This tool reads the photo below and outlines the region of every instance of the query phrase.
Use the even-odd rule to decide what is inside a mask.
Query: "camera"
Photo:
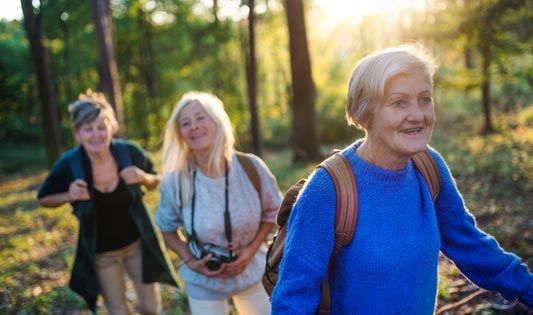
[[[228,249],[223,247],[208,243],[201,243],[193,239],[188,242],[188,246],[192,254],[198,259],[202,258],[209,254],[213,254],[207,263],[207,268],[211,271],[215,271],[220,269],[222,263],[227,263],[235,261],[236,257],[234,253]]]

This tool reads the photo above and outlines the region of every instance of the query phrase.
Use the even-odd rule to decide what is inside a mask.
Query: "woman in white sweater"
[[[234,149],[233,128],[221,100],[211,94],[199,92],[189,92],[178,102],[167,124],[163,148],[163,176],[160,201],[155,216],[155,221],[163,233],[167,245],[179,255],[183,263],[180,269],[192,314],[228,314],[229,309],[227,299],[232,298],[239,314],[270,314],[270,301],[260,281],[264,269],[266,248],[263,242],[272,228],[281,197],[275,178],[261,159],[254,155],[238,153]],[[186,241],[177,234],[179,228],[186,233]]]

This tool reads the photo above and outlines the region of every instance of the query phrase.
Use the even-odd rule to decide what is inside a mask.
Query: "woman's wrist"
[[[160,178],[158,175],[151,174],[149,173],[143,172],[144,174],[143,179],[144,177],[143,184],[144,186],[149,189],[153,189],[154,188],[159,184]]]
[[[179,267],[179,268],[185,265],[188,265],[186,266],[190,267],[189,264],[190,263],[194,260],[195,260],[195,257],[192,255],[186,259],[182,259],[182,261]]]

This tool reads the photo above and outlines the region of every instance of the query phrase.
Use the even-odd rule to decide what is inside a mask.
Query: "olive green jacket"
[[[73,211],[79,221],[79,233],[75,259],[71,275],[70,284],[71,289],[85,299],[89,308],[94,312],[96,308],[96,302],[99,291],[99,287],[94,267],[96,251],[96,211],[92,199],[73,203]],[[129,212],[138,228],[141,242],[143,279],[144,283],[161,282],[177,286],[176,273],[166,253],[164,242],[160,233],[155,226],[151,215],[144,205],[142,200],[143,192],[139,185],[128,185],[127,188],[133,197],[133,201],[129,207]],[[90,196],[94,196],[94,189],[92,183],[90,162],[82,146],[66,152],[56,164],[43,186],[46,186],[53,173],[55,178],[62,178],[66,183],[83,176],[88,183]],[[141,148],[129,142],[121,140],[112,140],[111,151],[120,169],[130,165],[134,165],[145,171],[154,173],[151,163]],[[129,157],[124,158],[124,152],[128,153]],[[39,191],[39,197],[43,197]]]

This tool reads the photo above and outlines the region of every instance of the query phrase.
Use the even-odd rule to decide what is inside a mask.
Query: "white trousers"
[[[239,315],[269,315],[271,306],[268,296],[261,282],[260,282],[255,285],[241,292],[232,296],[233,302]],[[191,315],[225,315],[229,314],[229,306],[227,300],[206,300],[194,299],[189,297],[188,299],[191,312]]]

